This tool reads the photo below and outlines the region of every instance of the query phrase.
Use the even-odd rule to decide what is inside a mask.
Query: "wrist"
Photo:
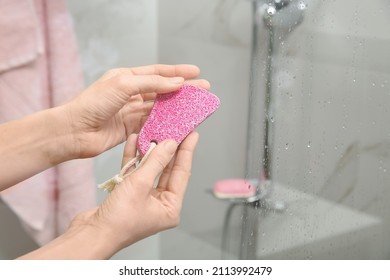
[[[64,236],[70,239],[79,240],[81,245],[89,248],[89,251],[85,253],[81,252],[81,255],[85,254],[85,258],[94,259],[109,259],[117,252],[123,248],[118,244],[117,239],[111,228],[108,227],[98,221],[97,214],[98,208],[97,208],[84,212],[78,215],[73,219],[67,232]]]
[[[106,234],[104,230],[99,229],[92,225],[86,224],[87,225],[73,226],[61,237],[60,243],[62,247],[61,251],[65,253],[64,257],[70,259],[108,259],[112,257],[118,250],[114,244],[114,240],[113,240]]]
[[[48,130],[46,135],[51,138],[47,144],[46,149],[46,153],[49,160],[52,166],[59,164],[66,161],[78,158],[77,146],[75,134],[76,134],[74,130],[70,119],[71,117],[67,110],[66,106],[59,106],[46,110],[42,112],[44,114],[45,126]]]
[[[65,233],[46,245],[32,252],[20,257],[20,259],[61,260],[88,260],[109,259],[117,252],[112,244],[113,242],[105,236],[104,232],[90,225],[84,225],[72,225]]]
[[[0,125],[0,153],[2,157],[0,168],[4,172],[0,172],[0,191],[24,180],[34,175],[65,161],[75,158],[74,147],[71,130],[64,115],[63,108],[59,107],[38,112],[29,116],[6,123]],[[3,170],[11,170],[14,172],[6,172]]]

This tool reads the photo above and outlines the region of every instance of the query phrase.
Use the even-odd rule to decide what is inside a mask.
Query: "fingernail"
[[[184,78],[182,77],[171,77],[173,78],[168,78],[168,81],[171,83],[176,84],[180,84],[184,82]]]
[[[165,144],[165,147],[168,152],[173,154],[176,150],[178,145],[177,144],[174,140],[167,140]]]

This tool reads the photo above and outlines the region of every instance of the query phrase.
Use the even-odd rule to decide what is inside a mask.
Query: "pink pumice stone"
[[[179,90],[170,93],[162,94],[158,94],[150,114],[147,120],[141,130],[138,137],[137,146],[138,150],[141,155],[145,154],[149,148],[151,142],[159,143],[167,139],[175,140],[179,144],[184,140],[186,136],[217,110],[220,104],[218,97],[205,89],[193,86],[185,83]]]

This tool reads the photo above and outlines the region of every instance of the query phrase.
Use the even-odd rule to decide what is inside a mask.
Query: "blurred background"
[[[88,0],[82,1],[66,0],[72,18],[86,83],[90,84],[110,68],[162,63],[166,64],[191,63],[200,66],[201,77],[211,81],[211,91],[221,99],[221,108],[198,128],[200,140],[194,160],[193,171],[186,197],[179,227],[148,238],[118,253],[114,258],[125,259],[218,259],[222,258],[297,259],[390,259],[390,111],[390,31],[390,0],[357,1],[353,0],[286,0],[200,0],[196,1],[180,0]],[[216,181],[229,178],[260,179],[263,166],[265,138],[268,143],[270,169],[272,174],[265,190],[268,194],[253,203],[216,199],[211,192]],[[19,228],[16,217],[1,205],[2,224],[12,223],[0,237],[0,257],[9,258],[36,246]],[[118,172],[123,146],[119,146],[94,159],[96,182],[102,182]],[[101,202],[107,194],[98,190],[98,198]],[[265,137],[266,123],[269,130]]]

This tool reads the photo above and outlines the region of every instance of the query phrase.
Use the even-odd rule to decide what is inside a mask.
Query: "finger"
[[[128,98],[135,95],[140,94],[146,94],[151,92],[158,93],[170,92],[176,90],[181,87],[184,82],[184,78],[179,76],[171,77],[164,77],[160,75],[136,75],[138,76],[124,74],[120,74],[107,81],[111,81],[110,86],[116,85],[118,89],[127,94]]]
[[[163,171],[159,179],[159,182],[156,188],[156,190],[160,192],[168,190],[167,189],[167,188],[172,171],[173,166],[174,166],[177,155],[177,153],[175,153],[175,154],[169,163]]]
[[[207,90],[209,90],[211,86],[210,87],[210,83],[206,80],[202,79],[199,79],[195,80],[190,80],[186,81],[186,83],[191,84],[191,85],[203,88]]]
[[[122,112],[123,118],[123,122],[126,128],[126,132],[128,135],[132,133],[139,133],[140,130],[149,116],[154,104],[154,102],[143,102],[143,103],[137,106],[133,106],[133,104],[128,104],[123,107]]]
[[[200,71],[198,67],[194,65],[188,64],[170,65],[156,64],[158,65],[153,65],[131,68],[128,69],[135,75],[159,75],[167,77],[175,77],[179,76],[187,79],[191,79],[196,77],[199,75]]]
[[[138,178],[142,180],[147,182],[151,187],[155,180],[161,173],[169,163],[174,155],[176,151],[177,147],[177,143],[172,140],[165,140],[157,145],[150,154],[142,166],[134,173],[134,177],[138,176]]]
[[[203,79],[197,79],[195,80],[186,80],[185,83],[191,84],[191,85],[206,89],[207,90],[209,90],[211,86],[210,87],[210,83],[207,80]],[[141,95],[144,102],[153,101],[156,99],[157,95],[157,93],[145,93]]]
[[[139,76],[120,74],[109,79],[95,84],[95,98],[100,98],[104,104],[110,104],[110,107],[105,106],[109,114],[114,114],[120,110],[129,100],[133,96],[140,94],[154,92],[159,93],[170,92],[179,89],[185,81],[182,77],[174,77],[168,78],[157,75],[141,75]]]
[[[121,166],[122,169],[123,167],[128,161],[136,156],[136,142],[138,135],[136,134],[131,134],[128,138],[126,143],[124,149]]]
[[[141,94],[142,98],[144,102],[154,101],[156,99],[157,93],[153,92],[151,93],[145,93]]]
[[[179,76],[187,79],[191,79],[196,77],[199,75],[200,71],[198,67],[194,65],[187,64],[173,65],[169,65],[158,64],[154,65],[151,65],[139,67],[127,68],[120,68],[112,69],[106,72],[99,80],[106,80],[118,75],[122,74],[131,75],[160,75],[166,77],[175,77]]]
[[[171,168],[171,172],[168,183],[166,187],[167,190],[177,195],[178,201],[182,201],[184,196],[191,173],[192,163],[194,151],[200,135],[196,132],[191,132],[181,144],[178,149],[174,164]]]
[[[149,115],[150,111],[152,108],[154,104],[154,101],[149,101],[145,102],[141,100],[136,100],[130,99],[128,103],[123,106],[123,113],[131,117],[135,115]]]

